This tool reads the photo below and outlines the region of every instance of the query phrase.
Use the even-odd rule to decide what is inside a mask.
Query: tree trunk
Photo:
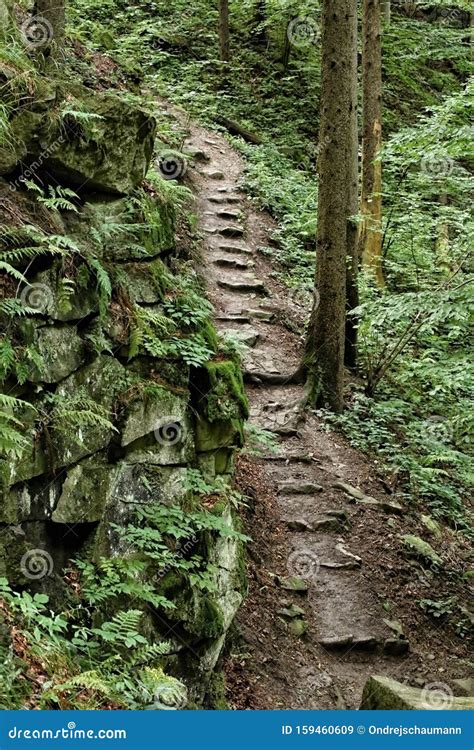
[[[358,243],[358,226],[355,219],[357,215],[359,206],[359,181],[358,134],[358,84],[357,65],[358,61],[357,38],[358,31],[356,10],[353,17],[352,42],[351,52],[353,57],[351,72],[352,76],[351,84],[352,88],[351,128],[348,158],[349,171],[348,184],[348,216],[354,218],[347,221],[347,262],[346,289],[347,311],[355,309],[359,304],[358,279],[359,260]],[[349,368],[355,370],[357,365],[357,340],[358,330],[356,317],[348,315],[346,320],[345,365]]]
[[[290,19],[285,26],[285,37],[282,58],[281,60],[284,70],[287,70],[290,61],[291,53],[291,44],[289,31],[290,27],[291,19]]]
[[[391,22],[391,0],[384,0],[383,5],[383,16],[384,22],[386,26],[389,26]]]
[[[266,0],[257,0],[256,8],[255,13],[255,19],[256,33],[253,35],[258,44],[267,45],[268,43],[266,24]]]
[[[317,291],[310,321],[305,358],[312,396],[316,405],[323,404],[338,412],[343,409],[343,389],[346,307],[346,258],[348,250],[348,218],[350,214],[353,191],[354,111],[357,106],[354,82],[356,74],[357,0],[324,0],[322,6],[322,70],[320,131],[319,180],[316,287]]]
[[[363,125],[362,148],[362,178],[360,252],[363,266],[373,272],[379,289],[384,287],[382,264],[382,168],[380,156],[382,137],[382,71],[381,48],[381,0],[364,0],[364,36],[363,59]]]
[[[230,43],[229,20],[229,4],[228,0],[219,0],[219,31],[220,53],[221,61],[228,62],[230,58]]]
[[[43,43],[35,45],[45,56],[56,57],[60,54],[64,46],[65,26],[65,0],[35,0],[33,14],[38,26],[38,39]],[[43,18],[46,23],[42,23]]]

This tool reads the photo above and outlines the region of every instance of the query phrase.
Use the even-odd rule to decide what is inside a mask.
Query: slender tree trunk
[[[267,32],[266,27],[266,0],[257,0],[255,15],[255,25],[257,30],[254,36],[256,41],[260,44],[268,44]]]
[[[383,17],[385,25],[389,26],[391,22],[391,0],[384,0],[383,5]]]
[[[352,46],[351,53],[353,57],[351,72],[352,77],[351,110],[351,138],[349,146],[348,159],[349,174],[348,181],[348,217],[355,217],[347,221],[347,258],[346,295],[348,312],[358,307],[359,303],[358,280],[359,259],[358,244],[358,226],[355,220],[359,206],[359,181],[358,134],[358,97],[357,42],[358,30],[357,7],[357,1],[353,18],[352,38],[351,42]],[[355,370],[357,365],[357,338],[358,330],[356,317],[348,315],[346,320],[345,365],[349,368]]]
[[[219,0],[219,31],[220,53],[221,61],[228,62],[230,58],[230,43],[229,20],[229,0]]]
[[[33,15],[37,19],[38,29],[38,39],[42,39],[43,43],[37,47],[45,56],[56,57],[60,54],[64,46],[65,26],[65,0],[35,0]],[[47,24],[41,23],[44,18]]]
[[[362,178],[360,250],[363,266],[374,273],[377,284],[381,289],[384,285],[382,264],[382,168],[380,157],[382,138],[382,70],[381,47],[381,0],[364,0],[364,36],[363,59],[363,125],[362,148]]]
[[[289,31],[290,25],[292,19],[290,19],[285,26],[285,37],[282,58],[281,62],[285,70],[287,70],[290,61],[291,53],[291,44]]]
[[[312,395],[316,404],[325,404],[335,411],[341,411],[343,407],[343,386],[346,312],[346,260],[348,249],[348,220],[353,190],[354,111],[357,106],[354,83],[356,68],[357,5],[355,0],[322,0],[322,72],[320,138],[322,146],[319,157],[319,182],[316,285],[317,291],[311,317],[306,350],[306,361]]]

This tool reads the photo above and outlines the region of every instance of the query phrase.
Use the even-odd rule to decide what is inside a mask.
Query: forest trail
[[[203,238],[203,271],[218,330],[239,340],[247,346],[243,361],[252,424],[273,434],[279,450],[257,459],[244,455],[240,460],[238,481],[251,500],[247,516],[247,531],[253,540],[249,548],[249,595],[238,617],[239,637],[226,664],[230,707],[264,709],[358,708],[364,684],[370,675],[381,674],[422,686],[440,680],[443,673],[451,669],[457,646],[428,625],[418,626],[410,580],[415,574],[413,562],[400,566],[399,531],[413,532],[413,521],[406,519],[377,474],[377,466],[338,435],[327,430],[315,414],[300,412],[303,386],[289,384],[269,385],[261,375],[283,375],[296,369],[301,352],[301,338],[286,325],[301,311],[290,292],[275,280],[270,260],[257,249],[269,246],[275,225],[269,214],[257,210],[240,188],[245,163],[223,136],[190,122],[181,110],[163,103],[188,133],[183,151],[195,154],[185,179],[195,194],[199,230]],[[395,600],[403,603],[398,611],[387,614],[386,603]]]

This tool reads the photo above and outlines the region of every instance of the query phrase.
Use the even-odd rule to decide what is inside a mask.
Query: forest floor
[[[322,709],[359,707],[363,686],[370,675],[381,674],[418,687],[442,684],[448,694],[456,691],[452,681],[469,674],[468,645],[442,622],[429,619],[418,605],[419,599],[438,600],[463,590],[456,575],[443,575],[408,553],[400,538],[405,534],[428,535],[415,508],[400,507],[390,492],[390,481],[382,476],[376,462],[351,447],[343,437],[329,429],[317,415],[301,408],[305,387],[286,383],[271,385],[267,381],[295,370],[301,355],[301,309],[292,294],[275,280],[271,260],[258,249],[270,246],[275,223],[267,213],[259,211],[240,189],[245,165],[242,158],[222,135],[192,123],[182,111],[162,101],[161,107],[174,116],[188,133],[184,149],[195,154],[185,180],[195,195],[198,229],[203,237],[201,265],[218,330],[246,344],[243,360],[252,424],[274,436],[276,449],[259,456],[243,453],[239,460],[237,482],[249,502],[243,518],[251,540],[248,565],[249,594],[237,618],[237,633],[226,661],[227,699],[231,709]],[[456,560],[465,561],[468,547],[462,535],[443,527],[435,545],[456,569]]]

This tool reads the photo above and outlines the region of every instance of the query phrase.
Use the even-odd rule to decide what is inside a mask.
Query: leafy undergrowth
[[[183,707],[187,704],[186,690],[178,680],[166,674],[166,660],[174,651],[175,645],[164,639],[160,641],[150,624],[155,612],[166,618],[177,606],[166,594],[179,580],[182,591],[190,584],[205,595],[216,592],[216,569],[200,552],[200,542],[205,534],[247,540],[245,536],[227,526],[219,512],[229,504],[240,504],[242,498],[224,483],[209,484],[197,471],[189,471],[185,486],[189,494],[189,507],[165,506],[158,503],[141,508],[125,528],[114,526],[120,544],[134,550],[133,555],[112,558],[102,557],[95,563],[79,558],[56,585],[60,587],[67,603],[62,611],[57,611],[47,594],[12,590],[6,579],[0,578],[0,709],[125,709],[129,710]],[[36,565],[48,564],[47,558],[36,559]],[[124,609],[124,601],[130,602],[130,608]]]

